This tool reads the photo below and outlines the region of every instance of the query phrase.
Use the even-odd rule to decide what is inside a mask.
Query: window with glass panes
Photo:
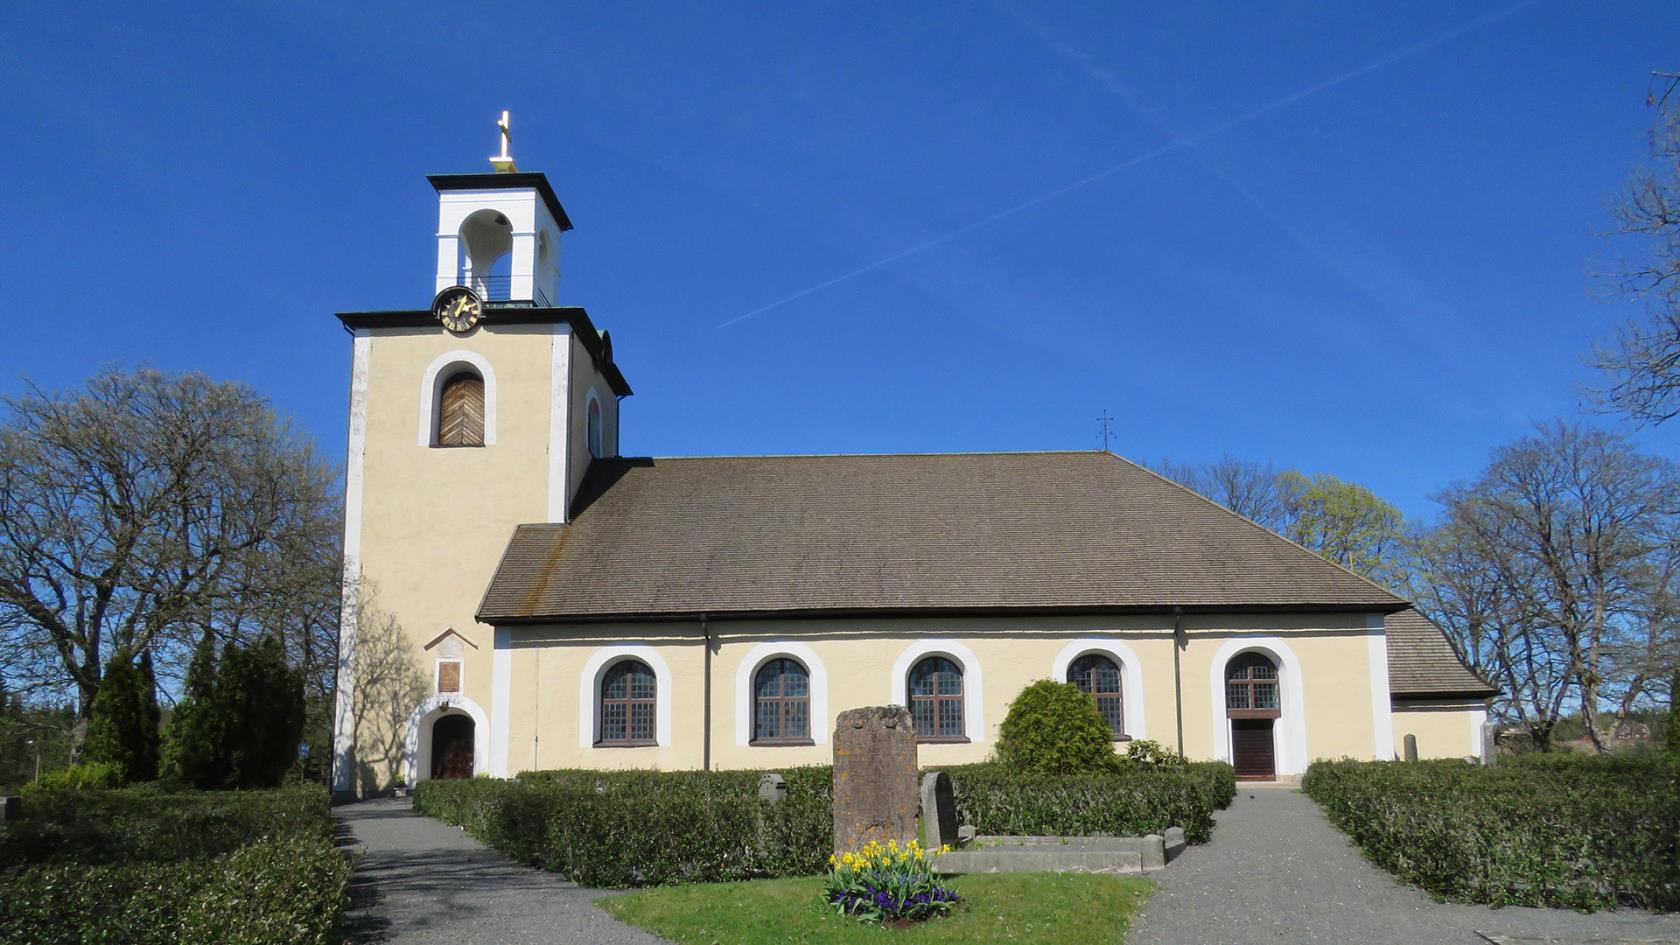
[[[613,665],[603,679],[600,695],[600,731],[597,743],[608,745],[655,745],[656,678],[647,665],[635,660],[625,660]]]
[[[1228,718],[1275,718],[1280,716],[1279,679],[1277,667],[1266,657],[1257,653],[1241,654],[1228,664],[1226,672],[1226,695]]]
[[[778,742],[807,743],[810,739],[810,697],[809,676],[804,666],[792,659],[778,658],[766,663],[754,677],[754,743],[774,743]]]
[[[1093,697],[1108,724],[1113,736],[1118,737],[1124,734],[1124,718],[1121,674],[1119,665],[1113,660],[1101,654],[1089,654],[1076,659],[1068,668],[1066,680]]]
[[[914,725],[919,741],[956,740],[964,737],[963,688],[962,671],[955,662],[947,658],[934,656],[922,659],[911,668],[908,681],[910,705]]]

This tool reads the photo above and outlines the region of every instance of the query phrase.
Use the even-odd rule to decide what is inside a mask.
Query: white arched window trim
[[[579,745],[584,748],[595,748],[600,725],[600,693],[605,674],[615,663],[628,659],[636,659],[647,665],[656,677],[655,743],[657,747],[669,747],[672,743],[672,675],[666,662],[652,647],[635,644],[617,644],[600,648],[584,666],[580,675]]]
[[[1117,639],[1102,637],[1091,637],[1074,640],[1059,652],[1053,661],[1051,677],[1055,682],[1067,682],[1068,667],[1076,660],[1089,654],[1100,654],[1114,660],[1120,666],[1122,678],[1122,698],[1126,735],[1139,740],[1148,738],[1141,668],[1141,664],[1133,650],[1125,643]]]
[[[919,659],[929,656],[943,656],[956,662],[963,670],[964,720],[964,734],[972,743],[987,741],[988,731],[985,724],[983,704],[983,682],[980,664],[972,650],[954,639],[928,639],[915,642],[903,650],[895,662],[892,672],[892,702],[897,705],[909,707],[907,674]]]
[[[441,354],[429,364],[422,376],[419,392],[419,416],[418,445],[425,447],[435,446],[443,383],[464,368],[471,368],[481,377],[484,387],[484,446],[491,446],[496,444],[497,412],[498,397],[494,372],[488,360],[476,352],[461,349]]]
[[[735,741],[738,746],[749,746],[753,733],[754,679],[759,669],[775,658],[791,658],[802,664],[809,674],[810,692],[810,737],[816,745],[827,745],[832,724],[828,709],[828,682],[826,668],[821,660],[809,646],[795,641],[770,641],[756,645],[745,654],[737,667]]]
[[[1225,671],[1230,660],[1243,653],[1256,652],[1268,657],[1280,668],[1281,716],[1274,725],[1274,752],[1277,772],[1280,776],[1304,774],[1308,761],[1306,724],[1301,664],[1286,642],[1277,636],[1240,636],[1224,642],[1214,654],[1210,671],[1213,752],[1216,759],[1232,763],[1230,721],[1226,714]]]
[[[586,448],[592,458],[601,458],[607,455],[605,420],[605,413],[595,389],[591,387],[587,393],[585,413]]]
[[[405,733],[402,769],[407,783],[411,786],[428,777],[431,766],[431,727],[441,715],[463,712],[474,720],[474,773],[489,772],[490,727],[488,717],[477,703],[458,693],[441,693],[420,704],[409,716]]]

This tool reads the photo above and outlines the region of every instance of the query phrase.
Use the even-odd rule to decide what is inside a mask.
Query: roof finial
[[[512,157],[509,152],[511,141],[511,132],[509,111],[503,109],[500,119],[497,124],[500,131],[501,150],[499,155],[488,158],[497,173],[511,173],[518,172]]]

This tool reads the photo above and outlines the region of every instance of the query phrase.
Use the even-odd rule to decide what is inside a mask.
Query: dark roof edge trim
[[[851,608],[685,612],[523,616],[502,616],[484,613],[482,607],[475,616],[478,621],[495,626],[531,625],[561,623],[646,622],[692,622],[703,618],[711,621],[789,618],[810,619],[842,617],[969,616],[1089,615],[1112,614],[1156,614],[1172,616],[1177,606],[1186,614],[1312,613],[1389,613],[1402,608],[1388,604],[1353,605],[1347,604],[1300,604],[1212,605],[1140,605],[1124,607],[1094,605],[956,608]]]
[[[563,231],[572,230],[573,226],[545,174],[540,172],[491,173],[428,175],[427,179],[438,192],[469,190],[505,190],[530,188],[536,191],[551,215]]]
[[[1501,690],[1496,688],[1476,689],[1442,689],[1414,690],[1410,689],[1395,691],[1391,685],[1391,700],[1434,699],[1464,698],[1477,700],[1489,698],[1500,694]]]
[[[553,307],[510,306],[485,308],[480,320],[483,325],[569,324],[589,353],[595,365],[619,397],[631,396],[633,391],[616,364],[611,362],[603,363],[601,336],[584,308],[579,306]],[[347,330],[439,327],[436,316],[428,310],[392,310],[386,311],[342,312],[335,315]]]

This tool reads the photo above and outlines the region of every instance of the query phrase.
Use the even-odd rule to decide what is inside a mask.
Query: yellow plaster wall
[[[360,542],[363,585],[358,634],[367,674],[375,671],[371,654],[383,644],[374,638],[396,635],[428,698],[434,693],[434,656],[421,647],[450,627],[475,644],[464,648],[463,694],[489,713],[493,629],[474,620],[475,609],[516,523],[546,521],[552,325],[482,327],[460,338],[438,327],[376,330],[370,340]],[[421,386],[427,368],[436,357],[455,350],[475,351],[489,362],[495,376],[497,407],[496,444],[479,448],[433,448],[419,445]],[[377,686],[359,686],[358,757],[366,777],[383,784],[394,761],[388,757],[413,706],[370,704]]]
[[[710,763],[721,769],[830,763],[832,745],[760,746],[738,744],[736,700],[751,697],[739,686],[739,668],[758,644],[789,639],[812,648],[829,676],[827,717],[812,724],[831,733],[835,716],[843,709],[893,701],[894,664],[907,647],[924,640],[954,639],[971,651],[980,665],[985,731],[970,730],[968,744],[927,744],[919,750],[923,764],[962,764],[987,758],[1010,701],[1029,682],[1050,676],[1057,655],[1075,639],[1106,636],[1122,641],[1136,657],[1143,681],[1144,737],[1176,745],[1171,616],[1121,617],[944,618],[711,622],[713,706]],[[649,624],[572,625],[514,628],[509,773],[534,768],[577,767],[698,768],[703,762],[704,650],[699,622]],[[1283,638],[1301,664],[1309,757],[1376,757],[1365,615],[1184,618],[1187,645],[1182,654],[1185,750],[1193,758],[1213,757],[1212,661],[1223,642],[1271,634]],[[652,645],[673,672],[673,743],[659,748],[601,748],[580,746],[578,714],[583,667],[601,646],[626,642]]]
[[[1416,735],[1419,759],[1440,758],[1459,758],[1479,754],[1480,724],[1485,718],[1486,703],[1439,703],[1397,700],[1394,706],[1393,718],[1395,758],[1404,758],[1404,738],[1406,734]]]

